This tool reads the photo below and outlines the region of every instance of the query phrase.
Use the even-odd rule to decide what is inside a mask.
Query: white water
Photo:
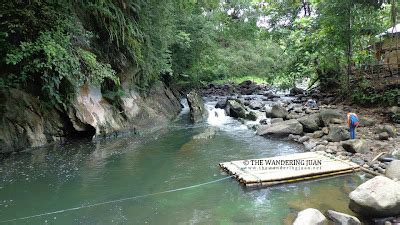
[[[238,121],[231,117],[227,116],[225,110],[223,109],[215,108],[215,106],[216,102],[207,102],[206,101],[205,106],[208,111],[208,114],[207,123],[212,126],[220,128],[222,130],[230,131],[239,130],[243,130],[248,129],[246,125],[242,124]]]

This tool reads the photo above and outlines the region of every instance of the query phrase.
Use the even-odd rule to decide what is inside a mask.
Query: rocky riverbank
[[[346,122],[346,110],[349,106],[340,102],[334,95],[315,91],[308,93],[299,88],[292,89],[288,95],[277,94],[276,90],[265,85],[257,85],[249,80],[238,85],[230,84],[220,85],[210,84],[206,89],[202,90],[203,97],[217,101],[215,107],[225,109],[226,114],[241,121],[262,136],[283,138],[303,144],[307,151],[324,151],[343,160],[349,160],[358,164],[375,175],[382,174],[392,179],[382,176],[378,176],[366,182],[350,194],[351,203],[350,208],[362,217],[370,218],[389,217],[386,224],[392,224],[388,221],[397,221],[396,217],[400,216],[400,188],[398,188],[400,178],[399,174],[400,144],[400,125],[393,121],[394,115],[399,115],[400,107],[382,108],[368,108],[357,106],[351,106],[354,112],[360,116],[360,125],[357,129],[357,139],[349,140],[349,133]],[[313,210],[309,210],[299,214],[294,224],[322,224],[326,222],[325,217],[318,214]],[[329,219],[337,224],[361,224],[357,218],[337,212],[327,212]],[[311,98],[317,101],[318,107],[310,108],[305,103]]]
[[[179,97],[161,82],[154,84],[146,95],[140,93],[127,82],[122,84],[123,95],[112,100],[103,93],[100,87],[84,85],[76,91],[76,97],[66,109],[47,107],[45,103],[27,93],[14,89],[2,94],[2,119],[0,123],[0,153],[9,153],[23,150],[27,148],[38,147],[51,143],[62,142],[69,139],[116,136],[127,133],[140,133],[163,126],[180,112],[181,108]]]

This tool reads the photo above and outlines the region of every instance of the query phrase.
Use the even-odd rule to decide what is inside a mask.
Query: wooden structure
[[[317,152],[306,152],[268,158],[235,161],[220,163],[219,166],[237,179],[240,183],[248,187],[255,186],[270,186],[278,184],[302,181],[304,180],[315,179],[331,176],[340,175],[354,172],[360,170],[360,166],[349,161],[344,161],[324,152],[319,151]]]
[[[387,65],[392,69],[399,69],[400,59],[400,24],[398,24],[388,29],[383,33],[382,33],[377,36],[380,40],[380,41],[375,44],[376,54],[376,58],[379,63]]]

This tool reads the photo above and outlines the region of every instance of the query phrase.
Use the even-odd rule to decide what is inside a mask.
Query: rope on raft
[[[113,200],[86,205],[55,211],[44,213],[29,216],[12,219],[0,221],[0,223],[5,223],[22,220],[30,219],[45,216],[62,213],[71,211],[75,211],[81,209],[94,207],[102,205],[127,201],[156,195],[169,193],[190,189],[195,188],[209,184],[215,183],[221,181],[234,177],[234,175],[230,176],[198,184],[184,187],[180,188],[163,191],[154,193],[137,196],[135,196]]]

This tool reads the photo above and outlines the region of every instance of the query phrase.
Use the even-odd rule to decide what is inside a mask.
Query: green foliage
[[[6,40],[2,42],[7,50],[4,55],[0,55],[5,63],[7,73],[1,76],[1,82],[3,86],[10,87],[26,88],[41,97],[52,105],[60,104],[65,107],[73,97],[76,88],[84,83],[101,83],[105,78],[109,78],[118,85],[119,81],[110,65],[99,62],[95,54],[83,49],[73,41],[78,38],[85,43],[89,42],[92,37],[91,33],[83,29],[71,14],[71,10],[68,5],[61,5],[54,1],[36,1],[23,7],[21,2],[8,3],[7,7],[6,21],[4,25],[11,27],[17,27],[21,29],[10,30]],[[13,39],[20,39],[20,43],[13,43]],[[29,19],[25,20],[21,16],[29,16]],[[39,88],[41,92],[34,91],[35,87]],[[42,7],[42,12],[36,7]],[[33,27],[28,27],[31,22]],[[53,22],[48,20],[53,18]],[[14,11],[11,7],[15,7]]]
[[[353,93],[351,97],[354,102],[364,105],[393,105],[397,104],[398,99],[397,99],[400,94],[400,89],[395,89],[387,90],[380,92],[375,91],[367,89],[357,88]]]
[[[86,82],[102,86],[102,94],[112,101],[123,95],[119,88],[120,80],[133,83],[141,90],[145,90],[157,80],[188,86],[199,86],[214,80],[237,80],[243,77],[255,77],[287,87],[292,86],[296,80],[306,77],[317,80],[329,88],[348,87],[349,81],[346,76],[348,68],[361,68],[363,64],[374,62],[373,54],[368,47],[376,41],[376,35],[385,30],[391,23],[394,7],[379,0],[321,0],[301,1],[297,0],[267,1],[173,0],[169,1],[147,0],[38,0],[30,1],[14,0],[1,4],[0,41],[2,69],[0,76],[0,89],[14,87],[24,89],[53,104],[67,105],[77,87]],[[355,99],[364,102],[377,102],[380,98],[356,94]],[[391,93],[387,93],[382,99],[388,103],[392,101]],[[125,73],[131,69],[139,72]]]

